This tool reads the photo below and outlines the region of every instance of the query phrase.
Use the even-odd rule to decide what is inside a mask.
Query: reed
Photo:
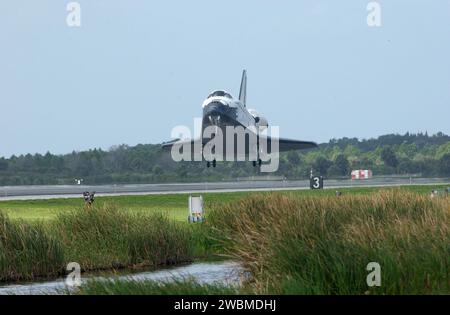
[[[55,220],[43,222],[38,221],[27,223],[21,220],[11,220],[4,214],[0,212],[0,281],[31,280],[54,277],[65,274],[65,267],[70,261],[79,263],[83,271],[109,269],[152,267],[163,265],[170,265],[194,260],[194,252],[202,252],[194,241],[193,232],[187,225],[175,221],[160,213],[140,214],[121,211],[113,205],[103,205],[99,207],[86,207],[62,212]]]
[[[240,290],[236,287],[225,286],[220,284],[202,284],[190,279],[186,279],[182,280],[174,280],[170,282],[162,282],[146,280],[145,281],[127,280],[108,280],[104,281],[94,280],[89,281],[80,288],[77,294],[86,295],[228,295],[239,294]]]
[[[37,224],[31,224],[21,221],[12,221],[4,214],[0,212],[0,281],[13,280],[30,280],[43,275],[50,276],[57,276],[63,269],[63,250],[59,241],[47,233],[43,225]]]
[[[193,260],[193,248],[189,241],[190,232],[186,226],[175,221],[160,213],[142,214],[137,214],[121,211],[113,205],[102,205],[98,207],[89,207],[65,212],[59,215],[53,224],[54,233],[61,241],[65,250],[65,260],[78,262],[84,270],[89,270],[119,268],[134,266],[148,266],[169,265]]]
[[[240,261],[254,276],[250,285],[253,291],[258,293],[305,294],[403,294],[450,293],[450,197],[432,199],[428,196],[397,189],[389,189],[366,195],[355,195],[311,197],[292,194],[253,195],[241,201],[218,205],[209,215],[209,222],[215,238],[223,247],[228,256]],[[366,269],[368,262],[380,263],[382,284],[378,287],[367,287],[366,278],[369,273]]]

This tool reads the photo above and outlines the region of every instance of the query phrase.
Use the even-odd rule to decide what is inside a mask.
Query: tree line
[[[65,184],[74,184],[76,179],[83,179],[83,184],[132,183],[142,183],[232,180],[258,176],[272,176],[294,179],[309,178],[311,170],[328,178],[339,178],[349,177],[352,169],[371,169],[374,175],[415,175],[427,177],[450,177],[450,137],[440,132],[431,136],[426,133],[391,134],[369,139],[346,138],[332,139],[327,143],[320,144],[319,148],[305,151],[292,151],[281,154],[278,172],[268,174],[260,173],[248,162],[220,162],[216,168],[206,168],[205,162],[183,162],[175,163],[170,157],[170,152],[163,151],[160,144],[141,144],[134,146],[121,145],[112,147],[108,150],[96,149],[55,156],[49,152],[45,154],[29,154],[0,159],[0,185]]]

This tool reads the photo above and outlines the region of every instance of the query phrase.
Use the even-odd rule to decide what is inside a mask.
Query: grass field
[[[134,213],[151,212],[162,212],[166,214],[171,218],[181,221],[187,221],[188,194],[164,194],[160,195],[113,196],[109,197],[97,197],[95,201],[96,205],[113,204],[122,211]],[[28,221],[45,220],[55,219],[58,214],[72,210],[83,206],[84,202],[81,196],[78,198],[50,199],[39,200],[7,201],[0,201],[0,210],[7,214],[12,219],[23,219]],[[229,192],[225,193],[197,193],[191,195],[203,195],[207,206],[211,204],[225,203],[233,201],[256,194],[256,192]],[[336,189],[314,190],[301,190],[278,192],[284,194],[289,193],[293,193],[300,196],[331,196],[335,194]],[[429,194],[432,189],[443,189],[448,186],[404,186],[400,189],[407,191]],[[343,188],[345,189],[337,189],[345,194],[370,194],[382,188]],[[269,192],[258,192],[258,194],[269,194]]]

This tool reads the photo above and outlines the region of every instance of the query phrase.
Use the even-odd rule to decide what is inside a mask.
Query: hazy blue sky
[[[279,125],[281,136],[323,142],[331,138],[344,136],[366,138],[383,134],[425,131],[450,133],[450,0],[416,1],[408,0],[380,1],[382,10],[382,27],[370,29],[366,22],[368,0],[346,1],[205,0],[153,1],[80,0],[82,27],[72,29],[66,25],[66,1],[44,0],[35,1],[3,0],[0,4],[0,155],[42,152],[63,153],[95,147],[107,148],[115,144],[157,143],[169,139],[172,127],[179,124],[192,126],[194,117],[201,116],[201,103],[211,90],[222,88],[237,96],[242,68],[248,69],[248,104],[266,115],[270,124]]]

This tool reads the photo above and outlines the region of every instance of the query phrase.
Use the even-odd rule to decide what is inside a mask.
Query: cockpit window
[[[221,97],[225,95],[225,92],[223,91],[216,91],[212,93],[212,96],[217,96]]]
[[[223,97],[230,98],[231,100],[232,96],[230,94],[223,91],[222,91],[218,90],[220,91],[215,91],[208,96],[208,98],[213,97]]]

